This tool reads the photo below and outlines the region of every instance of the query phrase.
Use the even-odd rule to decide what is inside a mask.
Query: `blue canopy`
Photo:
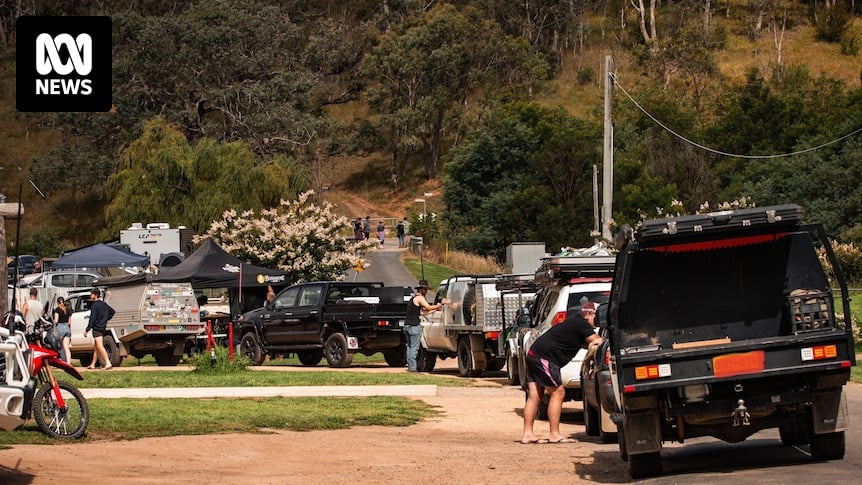
[[[73,250],[65,253],[52,264],[52,268],[56,269],[73,268],[101,268],[134,266],[147,267],[150,263],[149,256],[142,255],[114,248],[103,243],[99,243]]]

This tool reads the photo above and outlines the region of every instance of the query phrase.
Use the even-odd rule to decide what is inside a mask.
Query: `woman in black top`
[[[71,329],[69,323],[71,313],[71,309],[67,306],[62,296],[57,298],[56,303],[57,305],[52,312],[54,325],[62,341],[63,350],[60,356],[65,362],[69,363],[71,359],[70,349],[71,333]]]

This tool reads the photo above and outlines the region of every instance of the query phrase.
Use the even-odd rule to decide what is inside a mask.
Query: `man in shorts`
[[[521,440],[521,444],[542,443],[572,443],[573,439],[560,435],[560,418],[565,393],[560,372],[560,368],[568,364],[581,348],[587,345],[600,345],[602,338],[594,332],[594,323],[596,312],[596,305],[592,302],[586,302],[578,313],[570,312],[565,321],[552,327],[538,338],[529,349],[526,360],[528,372],[528,395],[523,411],[523,434]],[[549,438],[540,440],[534,433],[533,428],[540,401],[546,390],[550,396],[548,407]]]

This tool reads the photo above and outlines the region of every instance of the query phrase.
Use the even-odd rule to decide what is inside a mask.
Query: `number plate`
[[[713,362],[714,375],[717,377],[729,377],[739,375],[756,373],[765,369],[765,353],[762,349],[745,353],[731,354],[714,357]]]

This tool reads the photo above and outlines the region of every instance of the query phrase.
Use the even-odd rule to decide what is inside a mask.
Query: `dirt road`
[[[304,432],[269,430],[254,433],[141,439],[136,441],[79,443],[44,446],[26,445],[0,451],[0,484],[155,483],[335,483],[523,484],[538,481],[545,484],[576,483],[580,481],[626,481],[625,468],[616,456],[616,445],[600,445],[584,435],[577,403],[566,403],[562,432],[584,442],[569,444],[520,445],[517,441],[521,433],[523,394],[517,388],[500,385],[500,378],[484,380],[485,387],[441,388],[437,396],[421,398],[444,411],[440,416],[407,428],[360,427],[344,430]],[[547,436],[547,422],[538,421],[536,430]],[[597,465],[594,456],[602,457]]]

